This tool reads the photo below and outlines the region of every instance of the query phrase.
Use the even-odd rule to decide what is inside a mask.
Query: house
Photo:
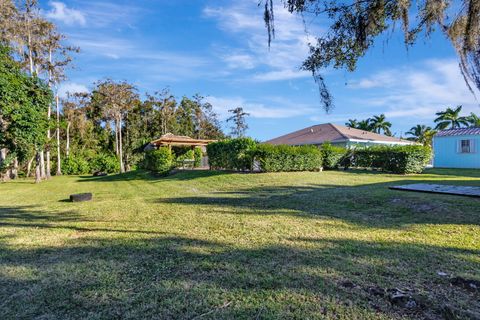
[[[480,127],[476,127],[474,128],[462,128],[439,131],[433,138],[434,162],[434,167],[441,168],[480,168]]]
[[[344,147],[372,146],[377,145],[407,145],[414,144],[414,142],[358,129],[329,123],[311,126],[264,142],[266,143],[278,145],[278,144],[295,145],[320,145],[324,143],[329,142],[333,145]]]

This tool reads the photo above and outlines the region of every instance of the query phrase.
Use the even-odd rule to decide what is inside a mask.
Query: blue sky
[[[301,19],[291,15],[280,6],[276,8],[276,38],[269,49],[267,43],[267,36],[262,17],[262,8],[257,6],[259,0],[231,1],[187,0],[89,1],[41,1],[42,13],[56,23],[72,44],[79,46],[82,50],[74,59],[75,68],[68,71],[69,78],[61,87],[61,92],[91,90],[93,82],[106,77],[119,80],[126,80],[136,85],[141,93],[158,91],[168,86],[177,97],[199,93],[212,103],[221,120],[225,120],[229,109],[240,106],[250,113],[248,134],[256,139],[265,140],[311,125],[328,122],[343,124],[350,118],[363,119],[383,112],[393,124],[393,132],[399,135],[417,123],[432,125],[434,113],[448,106],[464,105],[465,114],[472,112],[480,113],[478,103],[466,87],[459,70],[454,50],[441,34],[435,34],[428,40],[422,40],[412,48],[405,50],[401,32],[394,32],[390,37],[379,39],[375,47],[360,62],[353,74],[342,70],[326,70],[324,74],[335,101],[335,109],[328,115],[321,108],[317,88],[310,74],[299,69],[308,52],[307,43],[315,38],[306,33]],[[307,28],[310,34],[320,34],[326,26],[323,21],[307,19]]]

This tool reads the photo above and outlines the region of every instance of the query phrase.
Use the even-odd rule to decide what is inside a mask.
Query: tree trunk
[[[35,156],[33,157],[28,161],[27,166],[27,172],[26,177],[30,177],[31,175],[31,168],[32,164],[35,159]]]
[[[118,127],[117,129],[119,138],[118,139],[119,156],[120,164],[120,172],[123,173],[125,172],[124,164],[123,160],[122,143],[121,122],[121,118],[118,122]]]
[[[39,151],[36,152],[35,160],[36,158],[35,176],[35,183],[40,183],[42,178],[41,175],[41,155]]]
[[[48,128],[47,131],[47,138],[46,157],[46,179],[50,179],[51,177],[51,161],[50,147],[50,143],[51,135],[50,128]],[[49,104],[48,108],[47,117],[50,122],[51,114],[51,104]]]
[[[0,166],[3,164],[6,159],[7,155],[7,149],[5,148],[1,149],[0,150]],[[9,177],[9,173],[7,169],[6,172],[0,172],[0,180],[3,181],[7,181]]]
[[[57,152],[57,168],[56,175],[62,175],[61,166],[61,159],[60,140],[60,125],[59,127],[60,119],[59,100],[58,92],[55,97],[56,103],[56,132]]]
[[[14,179],[18,179],[18,166],[19,168],[18,159],[16,156],[13,161],[12,178]]]
[[[70,136],[69,131],[70,133],[70,127],[71,123],[69,122],[67,123],[66,136],[66,155],[67,159],[69,157],[70,149]]]
[[[40,167],[41,177],[42,179],[46,179],[45,162],[44,152],[43,150],[39,152],[40,154]]]
[[[115,120],[115,150],[117,157],[119,154],[119,149],[118,136],[119,138],[118,131],[118,122],[116,118]]]

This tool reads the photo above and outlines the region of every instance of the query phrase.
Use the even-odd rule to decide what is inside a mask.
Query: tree
[[[48,127],[47,111],[48,107],[52,100],[52,94],[48,86],[37,77],[28,75],[21,71],[19,64],[12,60],[9,54],[9,50],[4,47],[0,47],[0,149],[7,149],[10,153],[10,158],[7,160],[5,152],[2,152],[3,157],[0,164],[4,169],[10,165],[9,161],[16,158],[20,161],[24,161],[35,153],[36,157],[36,182],[41,182],[40,157],[40,151],[44,146],[46,137],[45,133]]]
[[[374,117],[369,120],[370,121],[370,125],[371,131],[380,134],[382,131],[386,136],[391,136],[392,134],[390,129],[392,125],[390,122],[386,121],[386,118],[384,114],[382,114],[378,116],[372,116]]]
[[[102,107],[103,114],[106,120],[114,122],[115,136],[115,152],[119,160],[121,173],[125,172],[122,142],[122,128],[124,117],[133,106],[138,99],[137,89],[132,85],[124,81],[120,82],[116,82],[110,79],[106,79],[106,80],[98,82],[93,96]]]
[[[472,127],[480,127],[480,117],[474,113],[472,111],[469,116],[466,117],[467,120],[471,128]]]
[[[357,119],[349,119],[348,122],[345,123],[345,126],[352,128],[356,128],[358,127],[358,123]]]
[[[67,98],[62,99],[63,113],[64,119],[66,123],[66,129],[65,131],[66,135],[65,139],[66,143],[65,148],[65,154],[67,158],[70,156],[71,142],[71,133],[73,128],[78,136],[82,138],[84,137],[87,131],[89,126],[88,122],[86,115],[86,111],[90,103],[90,95],[85,92],[79,92],[71,93],[67,92]],[[80,145],[85,146],[85,141],[78,141],[77,146]]]
[[[366,131],[372,131],[371,123],[371,119],[369,117],[368,119],[362,120],[358,122],[357,129],[363,130]]]
[[[323,0],[280,0],[290,13],[318,17],[316,21],[329,21],[330,26],[325,33],[322,27],[322,32],[310,46],[310,54],[303,63],[303,69],[311,71],[320,87],[321,98],[324,108],[328,111],[332,106],[332,99],[319,72],[329,66],[355,71],[358,60],[365,55],[368,50],[374,46],[377,37],[390,31],[399,23],[403,26],[405,46],[412,46],[422,34],[428,37],[438,28],[452,44],[458,54],[460,62],[460,69],[471,92],[473,87],[480,88],[480,0],[449,1],[445,0],[413,1],[407,0],[348,0],[331,1]],[[274,0],[264,0],[264,20],[267,28],[269,45],[275,35]],[[413,26],[409,25],[412,21],[416,22]],[[312,31],[306,30],[310,35]]]
[[[195,103],[195,102],[184,96],[181,101],[177,108],[175,115],[176,115],[177,130],[175,133],[180,135],[189,136],[193,137],[195,132],[195,115],[198,114],[196,109],[199,108]]]
[[[448,107],[445,111],[437,112],[436,114],[437,118],[433,122],[437,123],[436,128],[438,130],[443,130],[448,128],[452,129],[457,128],[464,126],[468,126],[468,121],[466,117],[460,116],[461,111],[463,106],[458,106],[454,109]]]
[[[406,134],[412,136],[407,138],[409,140],[415,141],[421,143],[426,146],[431,146],[433,136],[437,132],[428,126],[419,124],[417,125],[412,127]]]
[[[246,122],[246,118],[250,114],[245,112],[244,111],[242,107],[238,107],[233,109],[227,110],[233,114],[233,115],[227,119],[227,122],[233,121],[233,125],[231,128],[231,135],[235,137],[244,137],[247,129],[248,129],[248,126]]]

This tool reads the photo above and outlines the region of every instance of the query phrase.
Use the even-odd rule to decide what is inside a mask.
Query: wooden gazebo
[[[145,148],[145,150],[156,149],[162,146],[167,146],[171,148],[173,146],[191,146],[192,148],[197,147],[201,147],[204,152],[206,147],[209,143],[215,142],[218,140],[200,139],[196,139],[186,136],[181,136],[175,135],[171,133],[168,133],[163,135],[158,139],[151,141]]]

